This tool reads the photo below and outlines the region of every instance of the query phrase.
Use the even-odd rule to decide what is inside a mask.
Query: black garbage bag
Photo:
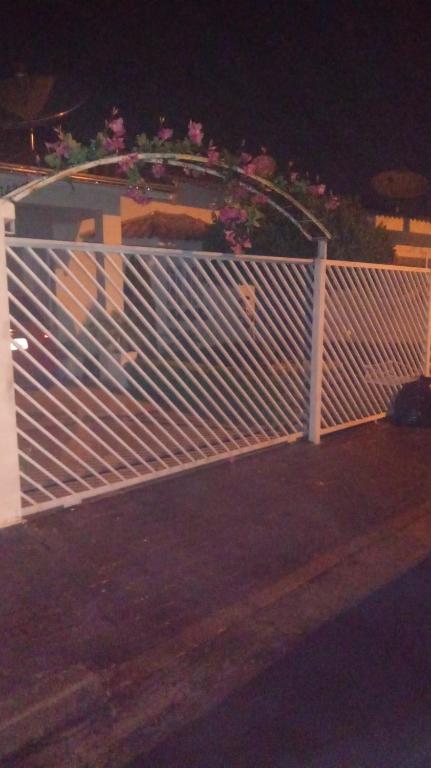
[[[417,380],[405,384],[395,396],[391,404],[388,415],[391,422],[398,426],[423,427],[427,427],[431,426],[431,377],[420,376]]]

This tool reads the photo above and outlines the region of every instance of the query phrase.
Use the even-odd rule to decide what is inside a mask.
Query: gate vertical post
[[[312,323],[312,336],[310,370],[310,386],[308,440],[315,444],[319,444],[321,435],[321,412],[323,364],[324,330],[324,320],[326,293],[327,245],[326,239],[319,239],[317,257],[314,264],[313,304]]]
[[[431,270],[428,270],[428,306],[427,323],[426,342],[426,347],[424,353],[424,376],[431,376]]]
[[[0,199],[0,372],[0,430],[1,440],[0,463],[0,528],[22,521],[20,490],[20,482],[16,411],[14,392],[12,352],[11,347],[10,324],[6,263],[6,222],[15,220],[15,209],[12,202]]]

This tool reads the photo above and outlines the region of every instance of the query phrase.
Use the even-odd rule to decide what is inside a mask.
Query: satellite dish
[[[34,132],[35,128],[48,125],[59,121],[82,105],[87,100],[87,94],[82,93],[77,85],[55,75],[29,75],[22,66],[19,66],[14,76],[4,79],[0,79],[0,131],[6,131],[29,130],[31,151],[35,152],[35,139]]]
[[[422,196],[428,191],[429,185],[427,179],[422,175],[408,171],[396,170],[391,171],[384,171],[374,176],[370,182],[375,192],[381,196],[393,200],[408,200],[417,198]]]

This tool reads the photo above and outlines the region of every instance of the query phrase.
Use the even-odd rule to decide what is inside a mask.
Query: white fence
[[[0,356],[5,375],[0,394],[0,418],[5,436],[0,478],[4,482],[0,520],[4,525],[32,512],[76,504],[81,500],[253,450],[294,440],[307,434],[317,443],[321,434],[383,415],[390,399],[400,384],[429,369],[430,272],[426,270],[275,258],[220,255],[21,239],[7,236],[0,272]]]
[[[326,262],[325,308],[322,353],[323,374],[321,408],[321,434],[361,423],[386,413],[390,400],[402,384],[429,370],[429,356],[430,272],[426,270],[378,265]]]

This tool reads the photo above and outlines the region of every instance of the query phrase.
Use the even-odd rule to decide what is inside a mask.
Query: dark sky
[[[190,117],[203,122],[207,133],[222,144],[236,145],[244,137],[254,149],[263,144],[279,158],[282,169],[292,157],[302,169],[317,173],[338,191],[361,191],[376,171],[405,167],[431,176],[431,6],[429,2],[346,0],[301,0],[255,3],[231,0],[214,3],[164,2],[137,0],[38,1],[23,2],[3,3],[1,65],[5,76],[10,73],[13,60],[24,59],[30,71],[62,72],[90,89],[91,98],[70,122],[77,132],[93,132],[113,103],[122,106],[132,128],[155,129],[160,114],[180,131]]]

